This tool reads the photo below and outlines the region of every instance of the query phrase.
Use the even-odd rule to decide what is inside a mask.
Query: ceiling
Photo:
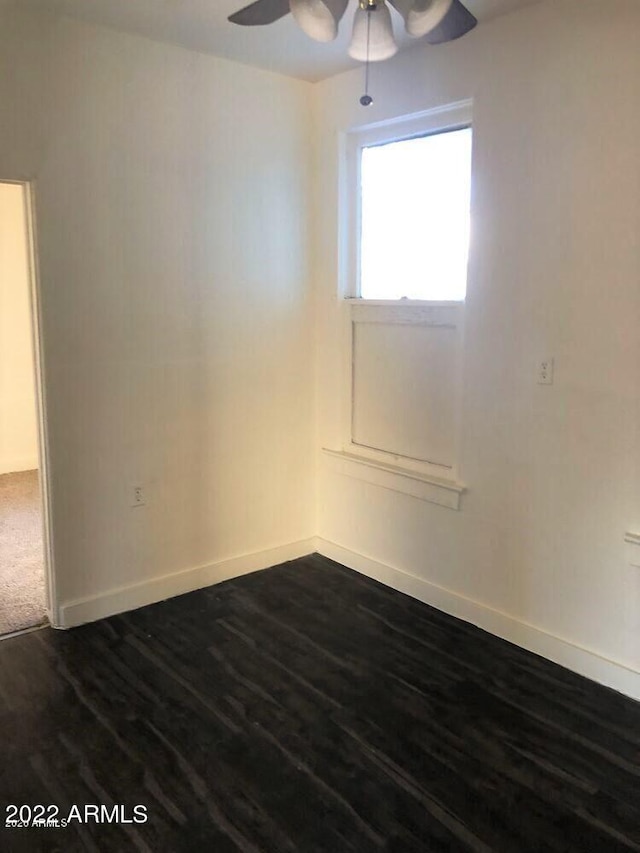
[[[267,27],[242,27],[228,23],[227,16],[250,2],[250,0],[14,0],[18,5],[45,8],[88,22],[144,36],[310,81],[317,81],[356,66],[346,53],[350,35],[351,19],[358,0],[350,0],[350,6],[342,22],[338,39],[330,44],[317,44],[299,30],[290,15]],[[465,0],[465,5],[482,22],[541,0]],[[417,43],[405,35],[401,42],[401,49],[406,49]],[[402,20],[393,12],[397,35],[402,32]]]

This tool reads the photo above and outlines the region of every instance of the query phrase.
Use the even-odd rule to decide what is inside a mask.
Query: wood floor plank
[[[316,555],[64,633],[46,630],[0,642],[0,820],[8,803],[73,805],[146,806],[148,823],[73,823],[68,828],[0,829],[1,851],[213,851],[217,853],[549,853],[627,853],[640,850],[640,704]]]

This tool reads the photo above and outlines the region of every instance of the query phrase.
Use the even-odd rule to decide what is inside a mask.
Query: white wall
[[[29,263],[24,192],[20,185],[0,183],[0,474],[37,469],[38,465],[38,447],[34,365],[31,320]]]
[[[59,603],[67,624],[138,604],[308,550],[313,532],[320,532],[325,548],[369,570],[378,564],[394,582],[491,626],[490,613],[511,637],[528,626],[626,666],[635,677],[640,667],[640,571],[629,564],[624,531],[640,529],[640,161],[636,153],[640,129],[640,6],[633,0],[546,2],[484,26],[458,43],[409,53],[373,69],[374,108],[364,113],[359,106],[362,72],[347,73],[315,87],[214,58],[65,20],[0,10],[0,177],[35,181],[49,430],[55,561]],[[474,234],[467,304],[460,478],[470,487],[459,512],[333,473],[319,462],[320,486],[314,508],[314,405],[316,447],[341,445],[342,308],[338,299],[338,134],[350,127],[469,98],[475,99]],[[556,385],[535,385],[535,362],[546,355],[556,358]],[[130,508],[133,485],[145,487],[146,507]],[[313,305],[307,272],[310,247],[317,289]],[[309,182],[311,127],[315,139],[314,187]],[[315,399],[312,386],[314,319],[317,344]],[[309,247],[308,213],[317,239]]]
[[[318,447],[341,448],[342,308],[338,295],[339,134],[358,125],[474,98],[473,235],[465,325],[463,429],[459,476],[469,489],[458,512],[334,473],[320,455],[319,531],[325,550],[498,632],[542,649],[549,637],[567,641],[545,649],[567,661],[577,646],[620,665],[618,687],[640,693],[640,569],[630,566],[624,532],[640,529],[640,315],[640,111],[640,5],[634,0],[553,0],[493,21],[459,42],[437,48],[418,48],[372,70],[373,107],[365,111],[357,104],[363,82],[362,72],[349,72],[316,86],[315,270],[317,287]],[[536,385],[536,361],[556,357],[555,385]]]
[[[204,584],[297,550],[270,552],[313,535],[313,422],[311,318],[307,255],[309,85],[215,58],[67,20],[0,11],[0,176],[35,180],[49,432],[55,563],[58,598],[67,624]],[[146,507],[130,508],[134,484],[145,487]],[[224,562],[258,553],[255,560]]]

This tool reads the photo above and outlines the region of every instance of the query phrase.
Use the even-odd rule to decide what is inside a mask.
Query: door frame
[[[43,320],[38,255],[35,192],[34,181],[6,178],[0,176],[0,184],[18,185],[22,187],[25,213],[25,231],[28,256],[30,316],[31,322],[31,338],[34,364],[38,442],[39,478],[42,512],[42,527],[45,585],[45,601],[46,613],[51,626],[56,627],[60,626],[56,581],[52,529],[51,473],[46,393],[46,374],[42,336]]]

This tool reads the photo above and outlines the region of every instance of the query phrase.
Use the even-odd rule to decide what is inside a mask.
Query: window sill
[[[354,305],[361,305],[377,307],[422,307],[426,306],[437,307],[445,307],[460,306],[464,305],[465,299],[439,300],[428,300],[404,298],[396,299],[370,299],[354,296],[347,296],[342,297],[345,302]]]
[[[401,493],[454,510],[460,510],[461,496],[467,490],[464,485],[454,480],[444,479],[373,460],[342,451],[336,451],[323,448],[323,454],[328,463],[330,470],[343,475],[352,477],[377,486]]]
[[[400,300],[379,301],[351,298],[344,301],[350,308],[351,320],[355,323],[373,323],[457,328],[461,324],[464,308],[464,302],[427,302]]]

